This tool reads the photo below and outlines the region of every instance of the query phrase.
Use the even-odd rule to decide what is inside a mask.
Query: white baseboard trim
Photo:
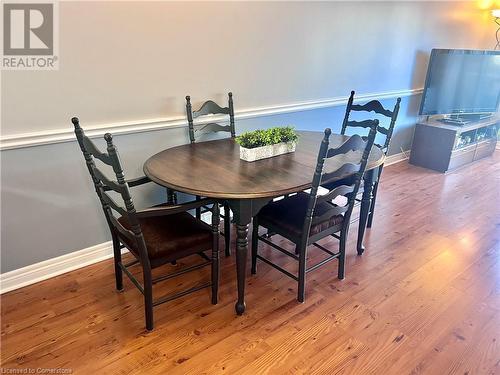
[[[408,150],[400,153],[388,156],[387,156],[384,166],[392,165],[398,163],[402,161],[408,160],[410,155],[410,150]]]
[[[86,134],[90,137],[99,137],[110,131],[114,135],[145,132],[187,126],[185,116],[145,119],[133,121],[99,124],[85,127]],[[0,137],[0,150],[7,150],[65,142],[76,141],[73,130],[68,118],[68,125],[63,128],[38,132],[22,133]],[[245,119],[311,110],[345,105],[348,100],[348,96],[338,97],[268,106],[243,109],[235,112],[235,119]],[[355,102],[364,102],[376,99],[381,100],[422,94],[423,88],[392,91],[373,93],[357,94]],[[222,116],[209,116],[198,123],[202,124],[221,120]]]
[[[98,262],[113,257],[112,241],[110,241],[67,254],[50,259],[11,271],[4,273],[0,275],[0,294],[4,293],[29,285],[69,272]]]

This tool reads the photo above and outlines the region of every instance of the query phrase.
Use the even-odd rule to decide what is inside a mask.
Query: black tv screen
[[[433,49],[430,58],[424,90],[419,115],[492,113],[497,111],[500,98],[500,51],[461,50],[455,49]]]

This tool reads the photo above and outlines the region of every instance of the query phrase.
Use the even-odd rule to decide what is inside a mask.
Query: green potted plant
[[[244,133],[236,138],[236,142],[240,145],[240,159],[250,162],[258,160],[272,157],[288,153],[295,151],[298,138],[298,135],[294,128],[290,126],[278,127],[262,130],[257,130]]]

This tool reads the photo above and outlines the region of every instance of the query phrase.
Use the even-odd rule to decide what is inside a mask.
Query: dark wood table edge
[[[207,191],[196,189],[192,189],[182,186],[176,185],[161,179],[150,173],[146,165],[149,158],[148,158],[143,167],[144,174],[150,179],[157,184],[171,189],[183,193],[224,200],[235,199],[251,199],[270,198],[274,198],[288,194],[292,194],[301,191],[309,189],[311,187],[311,183],[308,183],[288,189],[282,189],[278,191],[273,191],[257,193],[246,193],[238,192],[234,193],[222,192]],[[373,170],[384,164],[386,157],[384,154],[381,159],[371,163],[366,167],[366,172]],[[346,175],[327,181],[323,181],[323,183],[328,183],[343,179],[350,175]],[[311,177],[311,182],[312,182],[312,175]]]

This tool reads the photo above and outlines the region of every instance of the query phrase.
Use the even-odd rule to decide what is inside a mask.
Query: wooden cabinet
[[[461,126],[457,126],[443,123],[438,120],[432,119],[428,121],[419,122],[416,127],[410,157],[411,164],[431,169],[442,172],[446,172],[463,166],[480,159],[491,155],[495,151],[497,140],[497,134],[500,124],[500,120],[496,117],[487,119]]]

